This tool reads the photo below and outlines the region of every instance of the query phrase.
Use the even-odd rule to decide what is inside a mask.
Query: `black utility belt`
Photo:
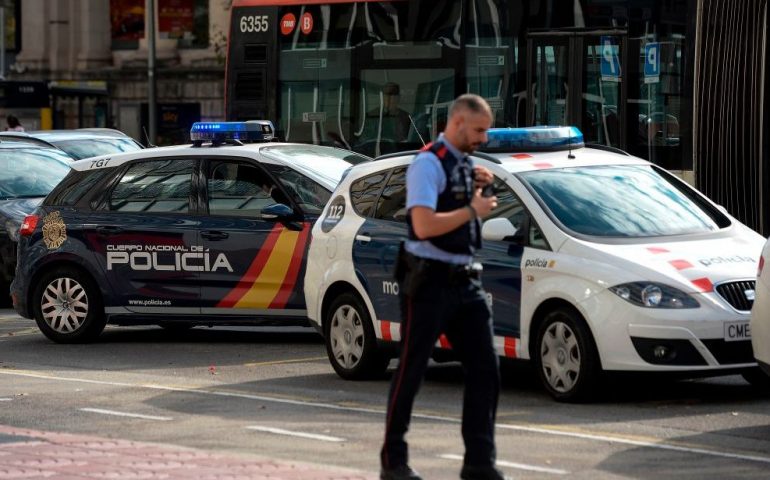
[[[467,278],[480,279],[483,268],[480,262],[475,262],[468,264],[455,264],[416,256],[406,251],[405,254],[409,270],[416,271],[421,271],[432,274],[441,275],[446,275],[448,279]]]

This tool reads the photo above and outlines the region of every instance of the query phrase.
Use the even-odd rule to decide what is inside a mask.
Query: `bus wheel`
[[[326,349],[330,361],[337,374],[344,379],[354,380],[375,378],[383,374],[389,361],[378,349],[371,319],[365,306],[358,296],[351,293],[343,293],[334,300],[327,312],[324,324]]]

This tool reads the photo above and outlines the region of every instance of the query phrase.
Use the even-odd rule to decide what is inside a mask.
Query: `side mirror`
[[[481,232],[483,240],[494,241],[499,241],[508,240],[516,235],[517,230],[507,218],[495,218],[487,220],[483,223]]]
[[[261,212],[261,218],[264,220],[284,220],[289,218],[294,215],[294,211],[288,206],[280,203],[267,206]]]

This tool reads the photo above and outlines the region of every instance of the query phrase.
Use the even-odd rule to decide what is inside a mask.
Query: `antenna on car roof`
[[[144,126],[142,127],[145,135],[146,141],[148,148],[154,148],[157,146],[151,143],[147,130]]]
[[[411,115],[407,115],[411,123],[412,127],[416,132],[423,146],[427,146],[417,127]]]
[[[573,159],[577,158],[572,154],[572,136],[571,131],[568,138],[568,159]]]

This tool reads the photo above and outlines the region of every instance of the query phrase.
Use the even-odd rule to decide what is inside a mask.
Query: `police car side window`
[[[268,164],[266,167],[278,180],[284,188],[293,198],[301,210],[305,213],[316,214],[320,214],[331,197],[331,192],[324,187],[308,177],[288,167]]]
[[[375,213],[375,218],[392,221],[402,222],[406,222],[406,168],[399,168],[394,170],[380,196],[377,205]]]
[[[211,161],[207,183],[208,205],[210,215],[242,216],[257,217],[265,207],[278,203],[286,203],[285,198],[269,175],[257,166],[241,162],[231,161]]]
[[[114,169],[97,169],[99,170],[80,171],[72,170],[49,195],[45,201],[45,205],[68,206],[72,206],[76,204],[86,195],[92,192],[94,187],[109,174],[114,174]]]
[[[111,211],[132,212],[189,212],[193,169],[195,164],[193,160],[169,159],[138,162],[130,166],[124,174],[112,192],[108,202],[108,207]]]
[[[493,188],[498,200],[498,207],[492,211],[488,218],[507,218],[517,230],[521,228],[524,222],[525,218],[530,217],[530,225],[528,234],[529,238],[529,242],[528,246],[543,249],[549,249],[548,244],[540,229],[528,213],[519,199],[508,185],[504,181],[497,177],[495,177]]]
[[[366,217],[372,214],[374,209],[374,205],[377,200],[386,180],[388,177],[389,170],[385,170],[362,178],[352,183],[350,189],[350,193],[351,201],[355,211],[360,215]]]

